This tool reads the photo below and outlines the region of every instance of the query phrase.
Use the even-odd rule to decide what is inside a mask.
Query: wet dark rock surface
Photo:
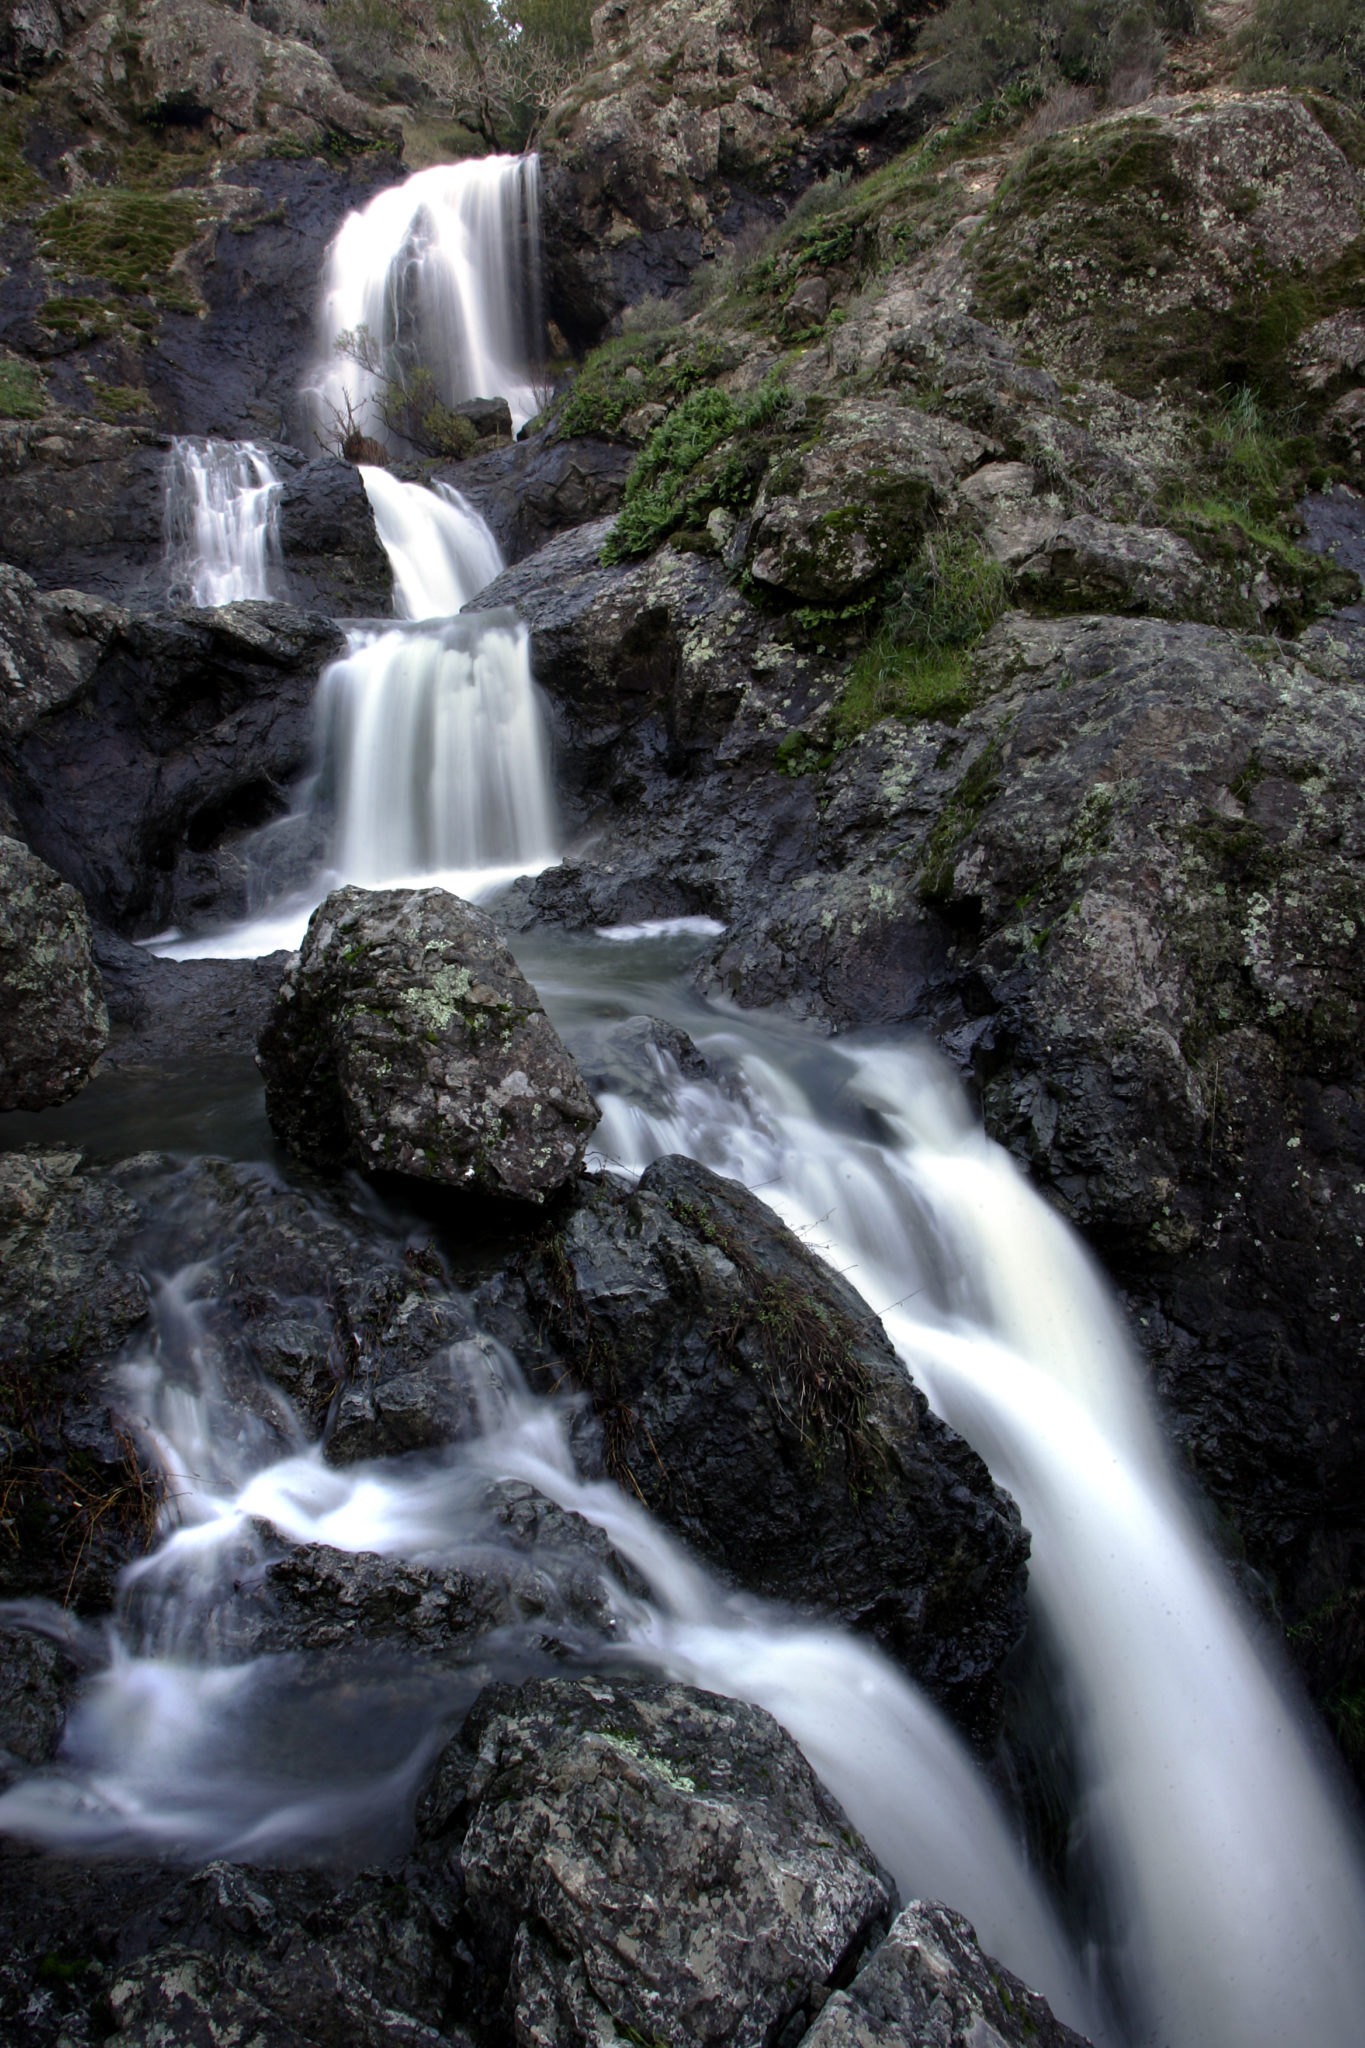
[[[463,1833],[454,1851],[480,1959],[502,1994],[518,2040],[584,2044],[626,2027],[649,2038],[758,2045],[771,2041],[859,1951],[893,1902],[889,1882],[785,1733],[761,1710],[686,1688],[641,1682],[561,1679],[487,1693],[438,1767],[425,1818],[430,1829],[462,1776]]]
[[[770,2048],[771,2043],[977,2043],[1077,2043],[1034,1994],[982,1954],[960,1916],[917,1902],[893,1921],[893,1887],[788,1737],[764,1711],[686,1687],[618,1677],[562,1677],[489,1687],[440,1756],[419,1805],[417,1846],[400,1860],[354,1874],[257,1868],[219,1860],[187,1872],[147,1862],[72,1863],[9,1844],[0,1847],[0,2019],[23,2048],[95,2043],[114,2021],[119,2037],[142,2045],[258,2040],[287,2048],[503,2048],[511,2042],[580,2048],[620,2035]]]
[[[102,1070],[132,1067],[156,1071],[184,1057],[252,1055],[292,956],[284,952],[240,960],[178,960],[159,957],[106,931],[95,934],[94,946],[110,1020],[110,1039],[103,1057]]]
[[[999,1706],[998,1668],[1022,1631],[1027,1540],[1014,1507],[967,1445],[930,1412],[865,1303],[747,1190],[681,1157],[650,1166],[634,1193],[607,1179],[588,1184],[560,1230],[511,1277],[490,1283],[479,1297],[481,1312],[547,1386],[569,1377],[592,1397],[605,1469],[735,1585],[869,1633],[977,1735],[988,1742]]]
[[[1045,2000],[982,1951],[970,1926],[961,1915],[933,1902],[914,1901],[897,1916],[887,1936],[846,1989],[834,1993],[805,2039],[802,2048],[901,2048],[901,2044],[939,2048],[974,2048],[982,2041],[1005,2043],[1008,2048],[1083,2048],[1082,2038],[1055,2018]]]
[[[79,889],[94,916],[129,936],[155,932],[213,909],[220,917],[245,912],[246,858],[230,846],[287,809],[290,786],[309,765],[313,740],[313,701],[319,670],[343,643],[332,620],[277,603],[245,602],[210,612],[184,610],[162,617],[133,617],[92,600],[26,590],[20,581],[11,600],[12,635],[28,652],[35,680],[0,704],[0,782],[20,831],[42,858]]]
[[[37,1110],[68,1099],[82,1088],[105,1046],[110,1026],[88,920],[80,895],[18,841],[0,834],[0,1110]]]
[[[431,473],[456,487],[486,519],[508,561],[514,563],[534,552],[558,534],[617,511],[626,475],[635,456],[632,447],[589,437],[562,438],[540,434],[474,456],[459,464],[437,465]]]
[[[440,889],[369,891],[351,888],[332,893],[313,916],[299,959],[280,992],[259,1049],[272,1125],[288,1147],[315,1165],[384,1170],[499,1197],[541,1203],[567,1182],[579,1167],[599,1112],[557,1034],[487,915]]]

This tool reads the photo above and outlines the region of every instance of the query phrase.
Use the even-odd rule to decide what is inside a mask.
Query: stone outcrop
[[[205,0],[141,0],[127,11],[100,10],[69,46],[66,59],[72,90],[85,99],[88,114],[118,115],[124,106],[141,119],[206,125],[219,145],[252,151],[269,139],[315,148],[338,134],[356,145],[398,147],[398,125],[342,87],[326,58],[306,43],[272,34],[251,17]]]
[[[455,1746],[437,1766],[425,1824],[432,1829],[459,1792],[468,1821],[454,1855],[485,1967],[500,1980],[518,2039],[587,2044],[616,2034],[761,2048],[812,2006],[836,1972],[854,1958],[892,1902],[888,1882],[790,1739],[763,1710],[679,1686],[623,1681],[557,1679],[485,1694]]]
[[[610,0],[593,15],[594,64],[557,104],[545,128],[548,283],[551,311],[571,339],[592,340],[624,304],[676,289],[745,225],[777,216],[783,202],[819,171],[878,160],[914,140],[938,111],[931,84],[904,62],[916,28],[890,7],[857,8],[826,0],[768,23],[742,0],[664,0],[660,6]]]
[[[486,914],[439,889],[376,891],[334,891],[316,913],[259,1046],[269,1114],[276,1131],[299,1156],[332,1170],[347,1164],[441,1182],[467,1191],[540,1203],[571,1179],[580,1165],[599,1112],[543,1009]]]
[[[108,1039],[109,1023],[84,906],[75,891],[18,841],[0,835],[0,1110],[39,1109],[70,1099],[85,1084]]]
[[[1015,1509],[970,1448],[929,1411],[866,1304],[747,1190],[681,1157],[650,1166],[633,1193],[603,1181],[591,1186],[544,1249],[523,1261],[521,1283],[497,1282],[480,1297],[482,1309],[543,1384],[560,1385],[566,1374],[592,1397],[606,1470],[737,1585],[870,1633],[977,1734],[988,1740],[998,1708],[998,1667],[1022,1631],[1026,1540]]]
[[[11,569],[0,589],[0,631],[15,651],[0,691],[0,785],[23,835],[41,857],[78,888],[93,914],[126,933],[154,931],[211,909],[225,917],[245,910],[245,859],[217,851],[287,809],[289,787],[308,765],[312,743],[314,693],[320,668],[343,644],[332,620],[280,604],[247,601],[211,612],[184,610],[157,617],[135,617],[75,592],[40,593],[22,573]]]

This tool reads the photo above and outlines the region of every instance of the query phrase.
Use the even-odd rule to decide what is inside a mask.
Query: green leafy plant
[[[742,405],[714,386],[702,386],[683,398],[651,433],[627,477],[622,509],[603,549],[602,561],[610,563],[646,554],[680,528],[702,522],[715,507],[737,510],[752,500],[767,461],[762,435],[788,416],[793,400],[781,384],[768,381]]]

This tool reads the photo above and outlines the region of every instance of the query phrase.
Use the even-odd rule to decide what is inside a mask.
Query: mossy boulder
[[[871,584],[878,576],[907,557],[934,519],[952,503],[955,483],[985,459],[990,444],[969,429],[888,399],[841,402],[828,411],[818,432],[795,451],[771,464],[756,502],[747,558],[755,582],[812,603],[842,603]]]
[[[1020,341],[1082,372],[1106,376],[1122,389],[1145,394],[1164,379],[1183,379],[1211,392],[1239,383],[1288,384],[1288,358],[1303,336],[1329,317],[1358,304],[1365,263],[1362,175],[1306,104],[1285,92],[1255,96],[1164,101],[1049,138],[1027,151],[1004,180],[969,251],[983,312],[1017,325]]]
[[[438,888],[379,891],[346,888],[330,895],[312,918],[297,964],[284,983],[259,1045],[268,1114],[279,1137],[299,1156],[320,1167],[387,1171],[540,1204],[577,1173],[599,1111],[536,996],[485,913]]]
[[[108,1039],[109,1023],[85,908],[77,892],[17,840],[0,835],[0,1110],[36,1110],[67,1100],[85,1085]]]

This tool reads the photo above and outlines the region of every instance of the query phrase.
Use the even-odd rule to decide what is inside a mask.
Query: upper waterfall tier
[[[267,454],[253,443],[179,438],[173,440],[167,469],[164,521],[167,564],[173,588],[185,591],[195,606],[213,607],[245,599],[272,597],[271,572],[279,563],[278,508],[281,487]]]
[[[435,396],[448,404],[475,397],[505,397],[518,427],[540,410],[533,386],[541,352],[537,157],[496,156],[422,170],[346,217],[327,254],[321,319],[323,355],[311,388],[323,420],[352,415],[367,433],[390,440],[377,402],[387,378],[401,383],[419,368],[430,376]],[[384,370],[337,352],[337,339],[365,329]]]

